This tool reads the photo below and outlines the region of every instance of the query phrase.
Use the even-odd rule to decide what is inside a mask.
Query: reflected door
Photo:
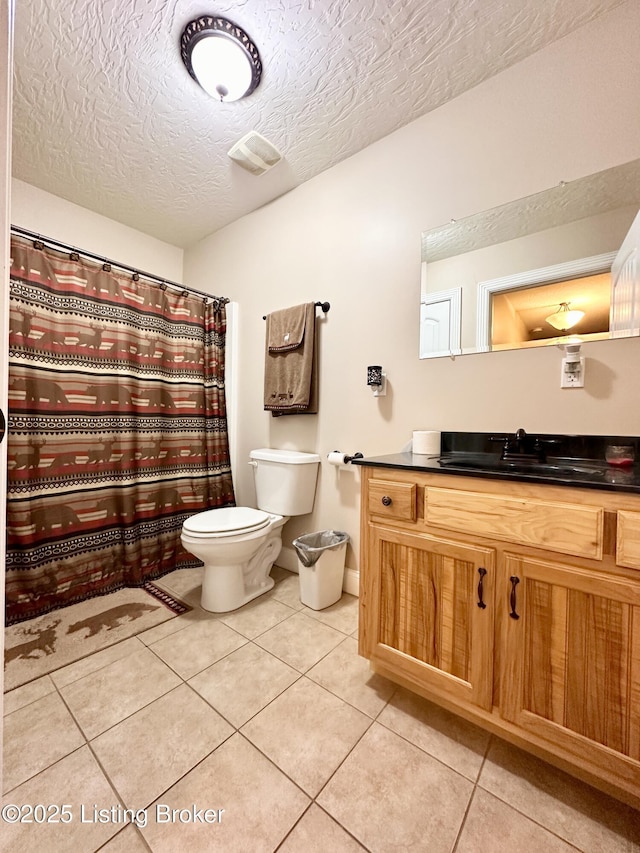
[[[640,212],[636,217],[613,263],[611,272],[612,280],[612,288],[610,326],[611,337],[626,337],[640,334],[640,265],[638,256],[640,245]]]
[[[460,353],[461,337],[461,288],[455,288],[450,290],[437,292],[423,297],[421,304],[420,327],[420,358],[448,355]]]

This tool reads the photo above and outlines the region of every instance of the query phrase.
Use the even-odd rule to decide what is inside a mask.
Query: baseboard
[[[348,593],[357,597],[359,596],[359,571],[349,568],[345,568],[345,575],[343,585],[343,590]]]
[[[283,546],[275,563],[282,568],[295,573],[299,573],[297,553],[293,548]],[[343,585],[343,590],[348,593],[355,596],[359,596],[359,571],[346,567],[345,571]]]
[[[299,573],[297,553],[294,548],[283,546],[276,561],[277,565],[291,572]]]

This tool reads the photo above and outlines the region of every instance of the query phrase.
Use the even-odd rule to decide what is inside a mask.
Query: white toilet
[[[203,583],[201,604],[204,609],[214,612],[228,612],[236,609],[272,588],[275,581],[268,575],[282,548],[282,528],[290,516],[309,514],[313,508],[320,455],[294,451],[263,448],[251,451],[249,464],[253,465],[258,509],[243,507],[233,507],[208,510],[190,517],[183,524],[181,539],[184,548],[204,563]]]

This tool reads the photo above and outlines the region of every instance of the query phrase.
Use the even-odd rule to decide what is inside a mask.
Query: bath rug
[[[140,633],[192,609],[149,581],[143,588],[126,588],[107,595],[93,598],[5,628],[5,692]]]
[[[167,607],[176,615],[180,615],[187,612],[191,609],[188,605],[174,597],[165,590],[160,588],[151,582],[146,582],[142,587],[147,593],[161,601]]]

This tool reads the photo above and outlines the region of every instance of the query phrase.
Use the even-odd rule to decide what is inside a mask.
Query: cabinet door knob
[[[390,506],[392,503],[392,499],[390,496],[384,495],[381,500],[382,504],[386,507]]]
[[[516,599],[516,588],[520,581],[519,577],[511,576],[510,579],[511,585],[510,602],[511,610],[510,617],[515,620],[520,619],[519,615],[516,611],[517,600]]]
[[[483,600],[483,583],[484,577],[487,573],[486,569],[482,567],[478,569],[479,578],[477,591],[478,597],[477,607],[481,609],[485,609],[486,605]]]

